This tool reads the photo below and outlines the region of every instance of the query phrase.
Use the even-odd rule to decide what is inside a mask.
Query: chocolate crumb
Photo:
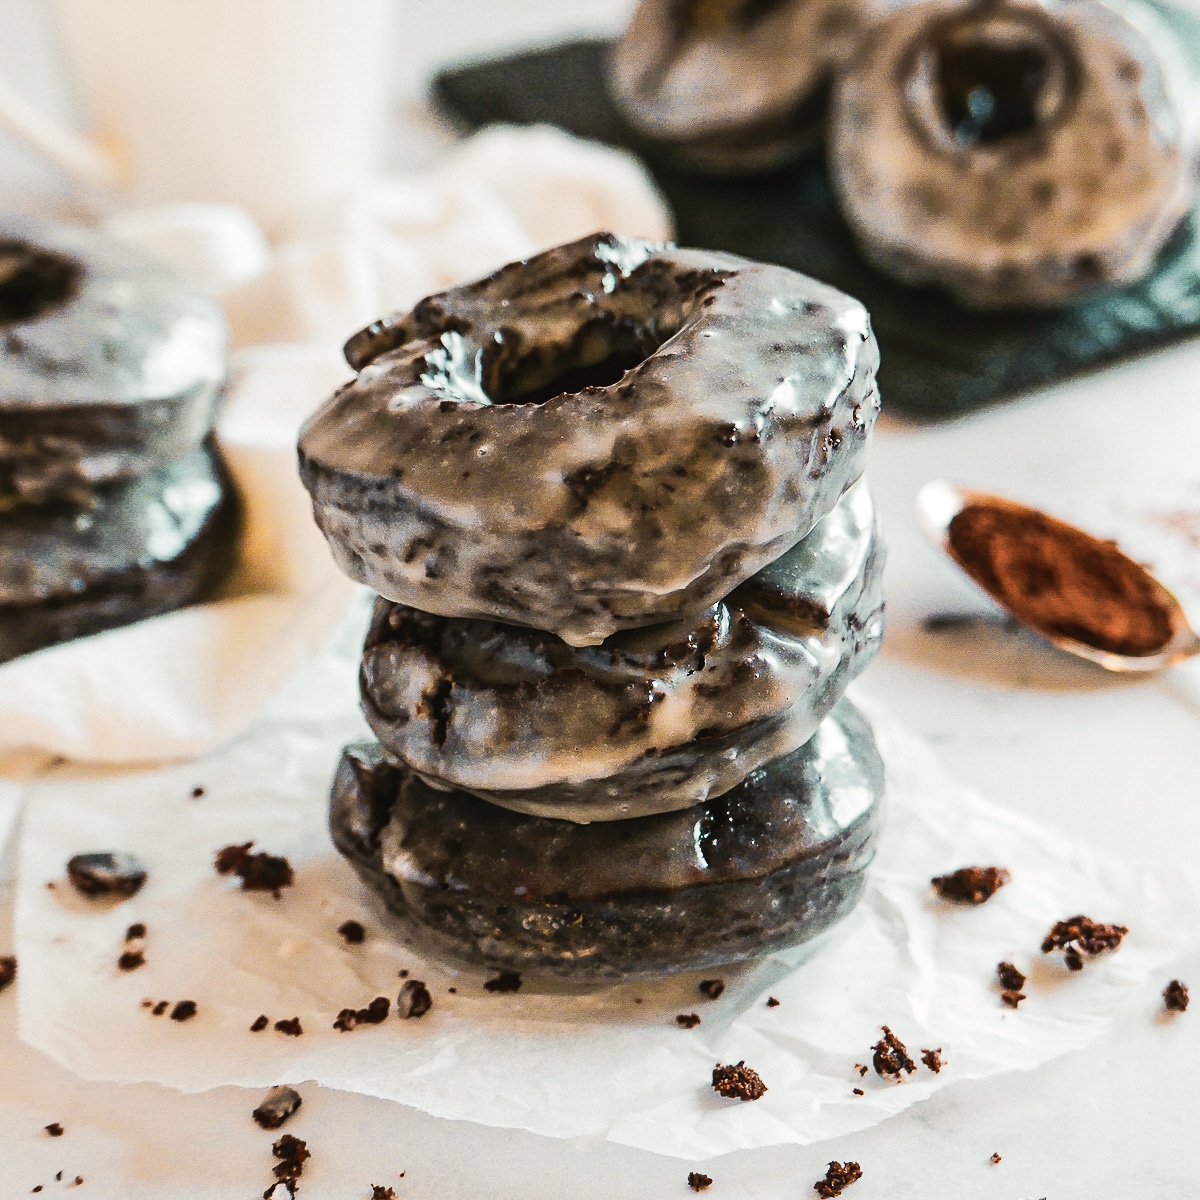
[[[687,1014],[678,1014],[675,1018],[676,1024],[682,1028],[689,1030],[701,1025],[701,1017],[696,1013],[689,1013]]]
[[[34,1186],[31,1190],[32,1193],[40,1193],[43,1189],[43,1185],[38,1184]]]
[[[759,1099],[769,1090],[757,1072],[745,1065],[743,1060],[734,1065],[717,1065],[712,1072],[712,1088],[724,1097],[744,1101],[753,1101]]]
[[[931,880],[931,884],[940,898],[957,903],[980,905],[990,899],[999,889],[1010,881],[1011,876],[1008,870],[994,866],[967,866],[959,869],[948,875],[935,877]]]
[[[263,1194],[264,1200],[270,1200],[281,1183],[286,1187],[290,1196],[295,1196],[297,1183],[303,1171],[303,1165],[311,1156],[304,1141],[286,1134],[273,1144],[272,1151],[275,1157],[282,1161],[272,1170],[277,1180]]]
[[[400,969],[398,973],[398,978],[404,979],[408,977],[410,973],[408,969]]]
[[[1171,1012],[1183,1012],[1187,1010],[1189,1002],[1189,991],[1186,985],[1178,980],[1172,980],[1163,991],[1163,998],[1165,1009]]]
[[[1026,977],[1014,964],[1002,961],[997,965],[996,972],[998,982],[1001,988],[1007,991],[1019,991],[1026,984]]]
[[[124,972],[128,972],[139,968],[145,964],[144,952],[140,950],[129,950],[122,953],[119,957],[117,963],[119,969]]]
[[[866,1095],[863,1089],[857,1087],[853,1089],[853,1095],[860,1096]]]
[[[1027,998],[1024,993],[1014,989],[1006,989],[1001,991],[1000,997],[1002,1002],[1005,1006],[1013,1009],[1017,1009],[1021,1002]]]
[[[56,1173],[55,1178],[56,1181],[61,1181],[62,1179],[63,1171],[61,1170]]]
[[[348,1032],[360,1025],[368,1024],[373,1025],[383,1023],[387,1018],[390,1008],[390,1000],[386,997],[377,997],[365,1008],[356,1010],[351,1008],[342,1009],[333,1023],[333,1028],[340,1031]]]
[[[84,1180],[83,1176],[77,1175],[70,1186],[79,1186],[83,1184]]]
[[[63,1136],[64,1130],[60,1122],[54,1122],[45,1126],[45,1130],[49,1136],[55,1138]]]
[[[303,1030],[299,1018],[294,1016],[293,1018],[279,1020],[274,1023],[274,1029],[289,1036],[297,1037],[303,1035]]]
[[[833,1160],[829,1164],[825,1177],[814,1184],[814,1188],[820,1198],[838,1197],[846,1187],[862,1178],[862,1171],[858,1162],[848,1161],[844,1164]]]
[[[518,972],[502,971],[497,976],[486,981],[483,986],[489,993],[513,993],[519,991],[522,984],[522,977]]]
[[[214,866],[218,874],[224,875],[233,874],[240,878],[243,890],[271,891],[278,900],[283,888],[290,886],[294,883],[293,869],[285,857],[275,856],[264,852],[250,853],[253,841],[242,844],[226,846],[219,851],[214,860]]]
[[[401,987],[396,1003],[396,1015],[402,1019],[418,1018],[426,1014],[432,1007],[432,997],[425,983],[419,980],[409,979]]]
[[[766,1006],[770,1008],[778,1007],[781,1002],[773,996],[769,996],[766,1002]]]
[[[935,1049],[922,1049],[921,1056],[921,1060],[924,1065],[935,1074],[939,1074],[942,1068],[945,1064],[941,1056],[942,1052],[941,1048]]]
[[[885,1024],[882,1028],[884,1036],[873,1048],[873,1065],[876,1072],[881,1078],[889,1078],[896,1082],[900,1081],[902,1072],[912,1075],[917,1069],[903,1044]]]
[[[202,786],[195,786],[191,791],[191,798],[194,800],[203,798],[206,793],[206,789]]]
[[[0,993],[14,982],[17,972],[17,958],[12,955],[0,956]]]
[[[448,994],[457,994],[458,989],[452,986],[447,988]]]
[[[170,1002],[165,1000],[163,1000],[154,1004],[154,1005],[151,1011],[153,1016],[160,1016],[164,1014],[169,1006]]]
[[[1002,1160],[1001,1156],[997,1151],[991,1155],[990,1160],[991,1164],[995,1165],[999,1164]]]
[[[269,1017],[264,1014],[255,1019],[249,1028],[251,1032],[259,1032],[265,1030],[269,1024]]]
[[[713,1182],[712,1178],[704,1174],[696,1172],[690,1172],[687,1179],[688,1185],[693,1191],[699,1192],[707,1190],[711,1186]]]
[[[129,926],[125,935],[125,942],[145,938],[147,931],[145,923],[137,922]]]
[[[860,1077],[865,1077],[868,1072],[868,1067],[863,1064],[855,1064],[854,1069],[859,1073]]]
[[[67,863],[67,878],[79,892],[90,897],[111,896],[126,898],[133,896],[141,889],[147,877],[147,870],[137,858],[130,854],[110,852],[93,852],[73,856]]]
[[[372,1193],[371,1200],[396,1200],[396,1193],[393,1188],[380,1185],[372,1185]]]
[[[355,920],[347,920],[338,927],[337,931],[347,944],[356,945],[363,943],[365,936],[365,930],[361,923]]]
[[[196,1016],[198,1010],[197,1005],[193,1000],[182,1000],[175,1004],[170,1014],[170,1019],[179,1022],[183,1022],[191,1019]]]
[[[1062,949],[1065,966],[1072,971],[1082,970],[1084,963],[1084,954],[1090,957],[1117,949],[1128,932],[1127,926],[1098,923],[1083,915],[1078,915],[1056,923],[1043,940],[1041,947],[1043,954]]]
[[[715,1000],[719,998],[725,990],[725,986],[724,979],[716,979],[704,980],[699,983],[699,990],[702,995],[708,999]]]
[[[271,1089],[251,1114],[256,1123],[263,1128],[272,1130],[278,1128],[302,1106],[302,1097],[295,1089],[285,1086],[278,1086]]]

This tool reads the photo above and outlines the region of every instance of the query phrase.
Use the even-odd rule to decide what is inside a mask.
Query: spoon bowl
[[[917,523],[929,541],[953,561],[974,584],[1006,612],[1058,648],[1114,672],[1145,673],[1156,672],[1200,653],[1200,639],[1191,627],[1178,599],[1143,567],[1122,553],[1113,542],[1097,537],[1037,510],[1000,497],[935,480],[922,487],[916,498]],[[1143,603],[1152,603],[1169,633],[1147,651],[1134,653],[1092,643],[1024,606],[1024,610],[957,551],[951,535],[951,523],[966,509],[985,509],[1009,517],[1015,523],[1036,523],[1040,531],[1062,539],[1065,561],[1072,547],[1085,549],[1094,562],[1107,561],[1125,580],[1132,581]],[[1065,577],[1048,572],[1039,582],[1041,599],[1057,600],[1060,608],[1069,602]],[[1120,602],[1120,597],[1106,596],[1109,605]],[[1078,592],[1079,577],[1069,581]],[[1063,589],[1061,597],[1054,594],[1056,584]]]

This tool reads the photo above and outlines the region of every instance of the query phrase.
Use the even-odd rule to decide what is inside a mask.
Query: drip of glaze
[[[66,303],[77,291],[82,272],[79,264],[67,257],[40,249],[23,242],[11,239],[0,239],[0,326],[22,323],[42,316]]]

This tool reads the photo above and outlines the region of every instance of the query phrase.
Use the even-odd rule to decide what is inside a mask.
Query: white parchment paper
[[[590,993],[485,993],[482,974],[450,972],[389,941],[382,916],[331,847],[325,828],[326,792],[339,745],[360,729],[352,704],[355,631],[347,631],[342,649],[311,668],[290,709],[221,753],[186,767],[72,780],[62,772],[32,787],[23,830],[17,924],[21,1037],[86,1078],[116,1081],[154,1080],[191,1092],[229,1083],[255,1087],[306,1080],[401,1101],[436,1115],[569,1138],[603,1138],[689,1159],[788,1142],[806,1143],[867,1127],[955,1082],[1035,1065],[1100,1037],[1132,991],[1185,945],[1187,901],[1086,848],[992,805],[945,776],[926,747],[884,715],[874,715],[890,778],[887,831],[867,896],[851,919],[809,954],[781,954],[725,974],[728,989],[717,1002],[702,999],[693,976]],[[135,898],[113,907],[81,899],[63,881],[63,863],[75,852],[105,848],[133,851],[150,867],[150,880]],[[1131,927],[1123,946],[1074,975],[1039,953],[1039,942],[1053,921],[1079,913]],[[241,892],[212,871],[213,853],[224,844],[249,840],[293,861],[298,881],[279,898]],[[429,983],[435,1006],[424,1018],[336,1032],[331,1025],[339,1009],[397,993],[401,968]],[[940,1047],[947,1064],[937,1076],[924,1068],[900,1086],[857,1074],[885,1022],[914,1051]],[[982,908],[953,908],[931,897],[929,877],[969,863],[1005,865],[1013,880]],[[760,1072],[770,1091],[755,1104],[720,1099],[709,1087],[713,1065],[743,1060]],[[1029,974],[1028,999],[1016,1013],[1001,1006],[993,979],[1001,958]],[[125,975],[115,965],[132,921],[147,924],[146,966]],[[195,1000],[200,1013],[186,1024],[150,1015],[142,1000]],[[304,1036],[248,1031],[258,1014],[300,1018]],[[335,931],[349,917],[367,926],[365,944],[347,946]],[[684,1031],[673,1020],[680,1012],[699,1012],[703,1024]]]

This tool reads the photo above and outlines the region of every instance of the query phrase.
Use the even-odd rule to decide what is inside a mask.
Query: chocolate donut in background
[[[378,322],[349,341],[346,355],[359,374],[309,419],[299,443],[301,476],[313,499],[315,517],[342,571],[390,599],[435,615],[496,620],[543,629],[574,645],[595,645],[617,631],[670,621],[703,611],[802,538],[859,476],[879,403],[875,382],[878,351],[864,307],[837,290],[794,272],[723,254],[665,247],[605,234],[593,236],[503,268],[487,279],[425,299],[410,313]]]
[[[344,752],[333,787],[330,826],[336,846],[389,908],[406,943],[454,961],[592,984],[728,964],[810,940],[845,915],[860,897],[875,848],[883,789],[883,769],[869,728],[857,711],[844,701],[802,748],[756,771],[721,797],[680,812],[586,825],[514,813],[464,793],[434,790],[371,744],[350,746]]]
[[[141,477],[199,446],[210,429],[225,376],[226,326],[218,303],[168,268],[140,251],[88,229],[31,219],[0,218],[0,494],[31,500],[76,495],[111,481]]]
[[[1094,0],[916,0],[874,25],[835,88],[830,145],[832,172],[840,203],[867,256],[907,283],[939,285],[969,305],[983,308],[1059,305],[1142,278],[1196,200],[1200,93],[1173,34],[1145,7]]]
[[[678,162],[719,174],[761,170],[785,163],[815,141],[823,125],[832,70],[849,56],[865,22],[883,5],[882,0],[642,0],[610,55],[608,77],[612,96],[631,126],[671,150]]]
[[[93,490],[83,501],[57,500],[40,504],[12,503],[0,510],[0,662],[52,645],[177,609],[204,595],[231,566],[236,523],[235,502],[228,476],[215,449],[206,444],[139,479],[118,481]]]
[[[516,811],[582,822],[618,820],[690,807],[725,792],[758,767],[806,743],[854,677],[876,653],[882,636],[882,551],[869,492],[860,481],[798,545],[703,613],[699,618],[614,635],[599,646],[579,649],[532,629],[468,619],[435,617],[380,599],[362,658],[361,683],[365,716],[386,750],[434,787],[461,789]]]

